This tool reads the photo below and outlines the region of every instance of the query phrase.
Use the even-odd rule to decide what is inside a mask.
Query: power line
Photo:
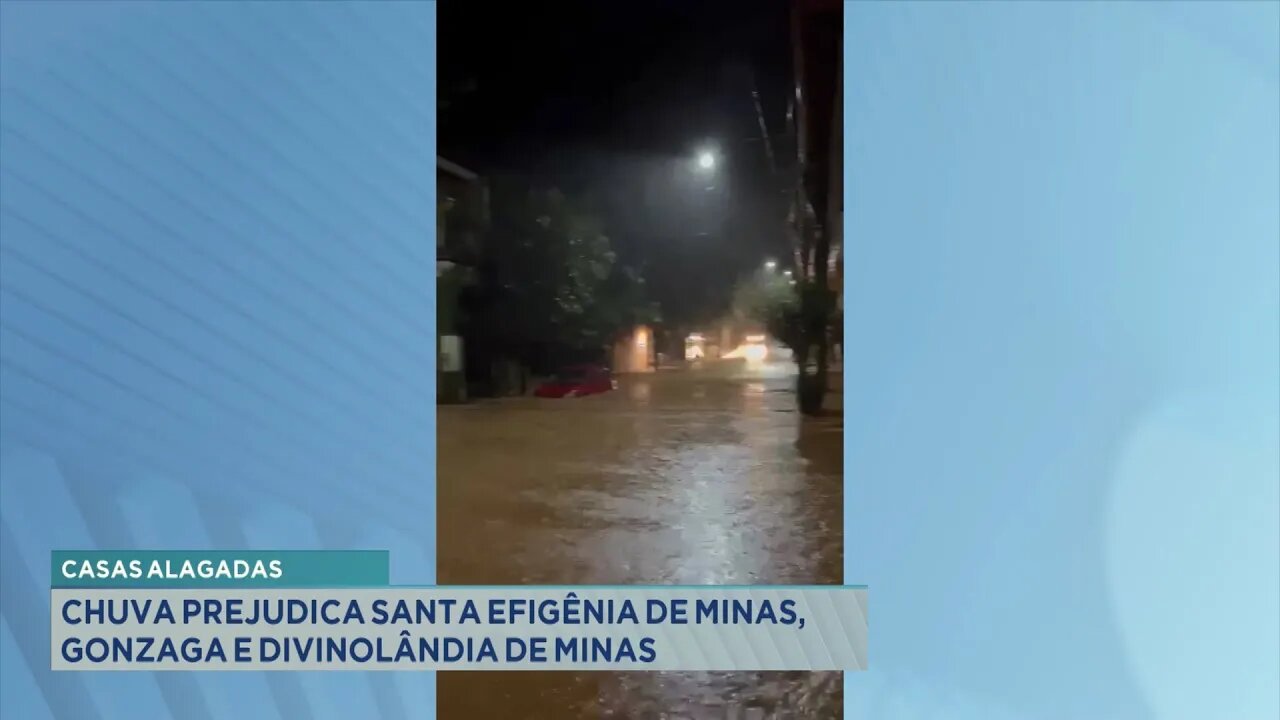
[[[758,90],[756,86],[755,73],[750,71],[751,95],[765,151],[771,171],[776,180],[778,177],[778,170],[771,139],[769,135],[763,112]]]

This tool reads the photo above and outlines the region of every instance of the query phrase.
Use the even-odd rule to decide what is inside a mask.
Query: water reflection
[[[841,435],[828,423],[801,420],[794,407],[790,377],[774,374],[666,372],[621,381],[618,393],[570,400],[516,400],[439,408],[439,580],[443,583],[674,583],[839,583],[841,570]],[[839,717],[839,674],[771,673],[520,673],[441,673],[439,688],[441,718],[518,717],[522,718],[669,717]]]
[[[641,404],[647,404],[650,399],[650,392],[651,382],[635,382],[630,384],[626,387],[629,389],[631,399]]]

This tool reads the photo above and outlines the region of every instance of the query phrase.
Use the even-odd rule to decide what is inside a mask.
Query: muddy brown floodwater
[[[792,382],[779,368],[663,372],[624,379],[613,393],[580,399],[544,400],[525,398],[438,407],[438,580],[444,584],[839,584],[842,570],[842,437],[839,419],[803,419],[796,413]],[[842,704],[839,673],[645,673],[481,672],[439,674],[439,710],[441,719],[575,720],[593,718],[839,718]]]

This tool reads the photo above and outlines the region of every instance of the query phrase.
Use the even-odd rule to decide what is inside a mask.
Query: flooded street
[[[438,407],[438,581],[443,584],[739,584],[840,583],[842,566],[842,437],[839,419],[802,420],[794,408],[793,379],[784,366],[667,372],[624,378],[614,392],[586,398],[555,400],[522,398]],[[601,717],[682,718],[840,717],[839,673],[440,673],[439,704],[441,718],[516,718],[570,720]]]

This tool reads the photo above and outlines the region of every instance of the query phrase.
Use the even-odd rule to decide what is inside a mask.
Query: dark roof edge
[[[478,174],[448,160],[441,156],[437,156],[437,166],[438,168],[467,181],[474,181],[478,179]]]

